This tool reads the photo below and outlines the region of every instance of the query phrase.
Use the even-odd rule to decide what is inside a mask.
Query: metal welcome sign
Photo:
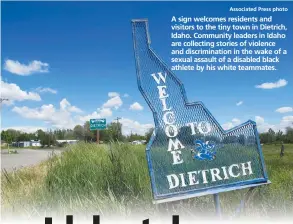
[[[188,103],[183,85],[177,78],[158,57],[150,47],[150,40],[147,20],[133,20],[132,25],[137,74],[138,87],[153,113],[155,125],[155,129],[146,150],[147,159],[155,203],[160,203],[228,191],[261,185],[269,183],[255,122],[249,121],[225,132],[202,102]]]

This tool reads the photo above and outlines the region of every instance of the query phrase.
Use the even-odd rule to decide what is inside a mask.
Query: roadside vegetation
[[[115,143],[99,145],[92,143],[81,143],[70,146],[70,150],[64,151],[61,156],[53,156],[47,161],[35,167],[30,167],[8,173],[3,171],[1,175],[2,181],[2,215],[13,214],[28,216],[62,215],[86,213],[90,214],[111,215],[115,214],[128,215],[143,214],[147,215],[156,214],[160,211],[165,211],[171,215],[176,214],[192,216],[214,215],[213,197],[211,195],[158,206],[152,204],[152,196],[145,153],[145,146]],[[293,211],[293,144],[285,144],[285,156],[280,159],[280,144],[263,144],[263,150],[269,177],[273,184],[259,187],[254,190],[246,205],[246,215],[257,217],[289,217]],[[248,189],[230,192],[220,194],[222,209],[227,216],[233,216],[236,208]]]
[[[45,131],[40,129],[33,133],[28,133],[17,130],[12,129],[2,130],[1,135],[1,148],[3,149],[8,148],[8,143],[12,148],[13,143],[29,141],[39,141],[42,147],[34,147],[30,146],[26,148],[32,148],[39,149],[51,147],[62,147],[66,146],[66,142],[57,140],[74,140],[86,142],[97,142],[96,136],[97,138],[96,131],[91,131],[89,122],[88,121],[81,125],[77,125],[72,129],[63,129],[49,130]],[[141,141],[142,140],[147,141],[149,140],[153,130],[152,128],[144,135],[139,135],[134,133],[130,133],[130,135],[126,136],[122,134],[122,123],[113,122],[108,124],[106,129],[99,131],[99,138],[100,142],[109,143],[114,139],[120,142],[131,142],[137,140]]]

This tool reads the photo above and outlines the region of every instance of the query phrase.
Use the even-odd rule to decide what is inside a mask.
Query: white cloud
[[[282,108],[278,108],[276,111],[276,112],[283,113],[293,112],[293,107],[280,107]]]
[[[132,131],[132,133],[136,133],[142,135],[143,135],[151,128],[155,126],[152,124],[142,124],[137,121],[132,120],[127,118],[123,118],[119,121],[122,125],[122,133],[125,135],[130,135]]]
[[[224,130],[228,130],[236,126],[241,124],[241,120],[237,118],[233,118],[231,122],[228,122],[222,125],[222,126]]]
[[[92,118],[104,118],[112,116],[112,110],[109,108],[99,108],[91,114],[85,116],[77,115],[73,113],[82,112],[78,107],[71,105],[69,101],[64,98],[59,102],[59,108],[56,108],[53,104],[44,105],[40,107],[36,108],[30,108],[25,106],[21,107],[15,107],[11,110],[24,118],[44,121],[46,123],[50,125],[54,128],[68,128],[73,129],[75,125],[79,124],[83,124],[84,122],[88,121]]]
[[[115,92],[109,92],[108,95],[108,97],[112,98],[113,97],[119,96],[119,93]]]
[[[126,98],[129,97],[129,94],[126,93],[122,96]]]
[[[37,101],[41,101],[41,98],[39,94],[35,92],[30,92],[22,90],[21,90],[19,86],[13,83],[7,83],[1,80],[1,97],[9,99],[9,101],[3,101],[3,104],[7,104],[10,105],[14,103],[14,101],[21,101],[28,100]]]
[[[3,130],[13,129],[16,130],[23,132],[30,133],[35,133],[36,131],[42,129],[40,130],[46,131],[47,129],[43,127],[31,126],[15,126],[11,127],[3,128]]]
[[[240,125],[241,121],[241,120],[237,118],[233,118],[232,121],[232,122],[235,126]]]
[[[71,112],[80,113],[84,112],[82,110],[75,106],[71,106],[67,109]]]
[[[267,81],[267,83],[263,83],[259,85],[254,86],[257,88],[266,89],[271,89],[278,88],[286,86],[288,82],[284,79],[281,79],[276,82],[272,83],[273,82],[268,83]]]
[[[56,128],[73,128],[77,123],[78,122],[71,117],[72,107],[69,102],[65,99],[63,99],[60,103],[60,108],[56,109],[52,104],[44,105],[40,107],[36,108],[29,108],[25,106],[21,107],[15,107],[11,110],[24,118],[38,120],[44,121],[46,123],[51,125]]]
[[[131,104],[129,109],[131,110],[135,110],[138,111],[143,110],[143,107],[137,102],[133,103],[132,106]]]
[[[228,130],[234,127],[232,123],[233,122],[228,122],[224,124],[223,123],[222,127],[224,130]]]
[[[270,124],[267,122],[266,122],[264,118],[260,116],[255,116],[255,120],[257,127],[258,132],[260,133],[267,132],[270,128],[274,130],[276,132],[280,130],[284,132],[285,132],[287,126],[288,127],[293,127],[293,116],[284,116],[280,121],[280,123],[276,124]],[[222,125],[222,126],[224,130],[228,130],[236,126],[241,124],[241,120],[237,119],[239,118],[235,118],[230,122],[228,122]]]
[[[92,118],[110,118],[113,114],[112,107],[116,108],[122,105],[122,101],[119,96],[114,96],[107,101],[103,106],[92,113],[84,116],[80,115],[74,115],[73,112],[77,112],[82,111],[75,106],[71,105],[69,101],[65,98],[60,101],[58,108],[51,104],[44,105],[40,107],[36,108],[30,108],[25,106],[21,107],[16,106],[11,110],[24,118],[37,120],[44,121],[46,125],[55,128],[68,128],[73,129],[75,125],[79,124],[83,124],[84,122],[88,121]],[[118,122],[122,122],[122,130],[123,134],[128,135],[132,132],[143,135],[151,128],[155,126],[152,124],[142,124],[137,121],[132,120],[127,118],[123,118]],[[30,129],[34,131],[40,128],[36,127]],[[21,127],[25,130],[30,130],[27,128]]]
[[[101,117],[108,117],[112,116],[112,112],[110,108],[100,108],[102,109],[98,109],[98,111]]]
[[[292,127],[293,129],[293,116],[284,116],[280,122],[280,124],[278,128],[279,129],[283,131],[285,131],[286,127]]]
[[[239,106],[243,104],[243,101],[240,101],[235,104],[238,106]]]
[[[4,64],[4,69],[12,73],[17,75],[26,76],[30,75],[34,73],[44,73],[49,72],[48,67],[49,69],[49,65],[48,63],[44,63],[40,61],[35,60],[26,65],[25,64],[21,64],[19,61],[15,61],[8,59],[7,59]]]
[[[120,97],[119,93],[115,92],[109,92],[108,95],[109,99],[103,104],[101,108],[97,108],[97,110],[90,114],[83,116],[77,116],[76,118],[80,121],[85,122],[91,120],[89,119],[102,118],[106,118],[111,117],[113,113],[112,108],[118,109],[123,103]]]
[[[107,101],[107,102],[103,104],[103,107],[106,108],[113,108],[118,109],[123,103],[120,97],[121,96],[116,96],[111,98]]]
[[[260,117],[261,116],[256,116],[255,119],[257,125],[257,129],[259,133],[267,132],[270,128],[274,130],[276,129],[275,125],[271,125],[271,124],[265,122],[264,118]]]
[[[62,110],[66,110],[70,112],[80,113],[84,112],[82,110],[75,106],[71,106],[71,104],[67,101],[68,100],[64,98],[60,103],[60,107]]]
[[[255,119],[257,126],[257,128],[260,133],[265,132],[267,132],[270,128],[274,130],[276,132],[280,130],[284,132],[285,132],[287,126],[288,127],[293,127],[293,116],[284,116],[281,120],[279,124],[271,124],[267,123],[263,117],[257,116],[256,115]]]
[[[107,95],[113,96],[115,97],[110,98],[103,106],[92,113],[84,116],[80,115],[74,115],[74,113],[79,113],[83,112],[81,109],[73,105],[65,98],[60,101],[59,105],[59,109],[52,105],[53,104],[44,105],[40,107],[36,108],[29,108],[25,106],[21,107],[15,107],[11,110],[14,112],[25,118],[30,119],[41,120],[50,125],[54,128],[74,128],[74,126],[78,124],[82,124],[86,121],[88,121],[92,118],[102,118],[111,117],[113,113],[112,108],[118,109],[122,104],[122,101],[119,96],[114,96],[115,94],[112,93]]]
[[[95,111],[91,114],[84,116],[78,116],[77,119],[83,122],[89,121],[91,119],[105,118],[110,117],[112,116],[112,112],[110,108],[98,108],[97,111]]]
[[[255,116],[255,123],[256,121],[257,125],[260,125],[264,123],[264,118],[259,116]]]
[[[37,89],[36,87],[36,91],[40,93],[44,93],[48,92],[53,94],[57,94],[57,90],[55,90],[51,88],[47,87],[43,88],[44,87],[38,87]]]

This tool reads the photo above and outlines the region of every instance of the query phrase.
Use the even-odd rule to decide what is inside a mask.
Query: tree
[[[69,140],[74,140],[75,138],[74,139],[74,134],[73,130],[69,129],[68,128],[65,132],[64,137],[64,139]]]
[[[83,127],[84,131],[84,137],[86,142],[91,141],[93,141],[94,135],[94,134],[90,129],[90,125],[89,121],[86,121]]]
[[[145,137],[147,142],[149,142],[150,139],[154,130],[154,128],[151,128],[146,132]]]
[[[104,130],[100,130],[99,133],[99,135],[100,141],[107,142],[108,142],[112,139],[110,139],[109,130],[105,129]]]
[[[80,125],[76,125],[73,130],[74,137],[75,139],[80,140],[84,139],[84,128]]]
[[[275,142],[276,138],[275,133],[273,130],[273,129],[270,128],[268,131],[268,143],[272,143]]]
[[[286,143],[293,143],[293,128],[291,127],[287,127],[286,130],[286,140],[285,138]]]
[[[21,134],[17,137],[17,141],[30,141],[31,139],[31,135],[27,133],[19,133]]]
[[[13,140],[13,136],[12,136],[11,132],[6,131],[2,131],[1,134],[1,140],[3,140],[7,142],[9,144],[11,144]]]
[[[38,140],[41,140],[43,137],[44,139],[45,133],[43,130],[39,129],[39,131],[38,129],[36,133]]]
[[[11,142],[16,142],[18,138],[21,134],[21,132],[17,130],[12,129],[7,129],[6,131],[8,137],[9,135],[9,138]]]
[[[247,137],[246,144],[249,145],[255,145],[256,144],[256,140],[255,136],[251,135]]]
[[[64,129],[60,130],[62,129],[58,129],[54,131],[54,135],[56,136],[56,139],[60,140],[64,140],[65,138],[66,130]]]
[[[145,140],[146,137],[138,134],[134,134],[132,133],[128,136],[127,137],[127,141],[130,142],[138,140]]]
[[[228,135],[230,136],[225,136],[223,139],[223,143],[226,144],[234,144],[240,142],[237,140],[239,140],[237,136],[233,135]]]
[[[246,140],[245,142],[245,137],[242,133],[240,136],[239,134],[238,141],[241,145],[245,145]]]
[[[279,142],[283,141],[283,132],[279,130],[276,134],[276,142],[281,143]]]
[[[108,140],[111,141],[125,141],[126,137],[122,135],[122,125],[121,123],[113,122],[107,125],[107,130],[106,132],[108,136]]]
[[[262,144],[266,144],[269,143],[269,134],[267,133],[262,133],[258,136],[260,137],[260,141]]]
[[[178,130],[178,134],[177,137],[184,146],[193,146],[194,144],[194,140],[198,139],[202,139],[203,135],[200,132],[199,133],[195,127],[195,135],[192,135],[192,131],[190,127],[188,126],[183,126]],[[165,134],[166,133],[162,134],[165,135]]]

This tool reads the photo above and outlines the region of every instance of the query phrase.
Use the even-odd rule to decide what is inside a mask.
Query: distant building
[[[20,147],[21,148],[28,147],[32,146],[30,145],[30,141],[21,141],[17,142],[13,142],[12,145],[14,147]]]
[[[131,144],[136,145],[142,145],[146,143],[146,140],[134,140],[136,141],[132,141]]]
[[[59,143],[57,144],[63,144],[61,143],[66,144],[64,143],[71,144],[75,144],[80,140],[55,140]]]
[[[38,141],[31,140],[30,143],[31,145],[30,146],[34,147],[38,147],[42,146],[39,139]]]
[[[140,141],[136,140],[134,141],[132,141],[131,144],[136,145],[141,145],[142,143]]]
[[[25,148],[26,147],[38,147],[42,146],[39,139],[39,141],[38,141],[32,140],[30,141],[26,141],[12,142],[12,146],[15,147]]]

